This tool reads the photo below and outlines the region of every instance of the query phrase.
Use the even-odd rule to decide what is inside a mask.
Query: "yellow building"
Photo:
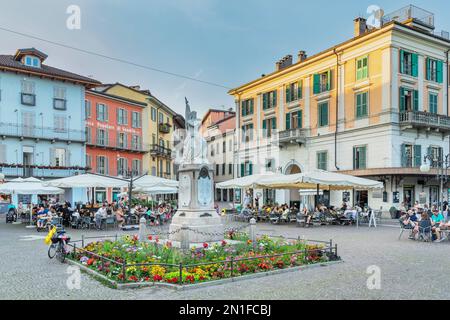
[[[409,6],[383,17],[380,27],[370,27],[362,17],[354,20],[354,37],[308,58],[303,50],[298,53],[298,61],[294,64],[290,55],[277,62],[275,71],[230,91],[236,102],[236,120],[238,151],[234,162],[238,164],[238,176],[271,171],[280,171],[287,174],[316,169],[342,172],[383,181],[386,189],[382,193],[360,190],[350,193],[350,201],[361,206],[369,206],[387,211],[391,206],[399,206],[402,201],[407,205],[413,205],[415,201],[434,205],[448,196],[436,178],[436,170],[425,173],[419,169],[425,158],[442,159],[449,149],[450,120],[448,106],[448,56],[450,48],[448,33],[437,33],[434,29],[434,14],[413,6]],[[262,190],[266,202],[305,204],[306,200],[298,191],[278,191]],[[349,193],[335,192],[325,192],[322,201],[339,206]]]
[[[143,143],[149,152],[144,155],[143,164],[143,171],[149,174],[170,179],[175,178],[172,148],[173,150],[173,138],[174,128],[178,123],[173,118],[179,116],[174,111],[158,99],[148,90],[143,90],[138,86],[128,86],[118,83],[110,85],[106,85],[102,88],[103,92],[147,104],[142,116]]]

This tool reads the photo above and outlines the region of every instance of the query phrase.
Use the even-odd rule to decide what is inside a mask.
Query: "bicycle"
[[[48,258],[53,259],[56,255],[56,259],[62,263],[64,263],[66,255],[67,255],[68,251],[66,250],[66,246],[70,240],[70,237],[66,235],[66,233],[64,229],[61,230],[56,232],[56,233],[52,238],[51,240],[52,242],[49,247],[48,252]]]

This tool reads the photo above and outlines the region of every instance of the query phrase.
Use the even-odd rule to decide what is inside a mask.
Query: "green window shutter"
[[[253,173],[253,165],[250,161],[249,166],[249,175],[252,175]]]
[[[302,99],[302,86],[303,82],[301,79],[298,83],[298,90],[297,88],[298,92],[297,93],[298,99]]]
[[[411,55],[412,61],[412,75],[413,77],[417,77],[418,75],[418,56],[417,54],[413,54]]]
[[[276,107],[277,105],[277,91],[275,91],[277,90],[273,91],[272,102],[272,107]]]
[[[367,104],[368,93],[366,92],[362,94],[362,116],[366,116],[368,115]]]
[[[361,109],[361,102],[362,98],[361,100],[362,95],[360,94],[356,94],[356,117],[361,117],[362,114]]]
[[[403,144],[401,146],[401,166],[403,167],[407,167],[407,161],[406,150],[406,146],[407,145]]]
[[[245,164],[243,163],[241,163],[241,177],[244,177],[245,175]]]
[[[422,163],[421,146],[422,145],[414,145],[414,166],[416,167],[420,167]]]
[[[426,60],[426,80],[431,80],[431,61],[428,57]]]
[[[357,161],[356,156],[356,147],[353,147],[353,169],[356,170],[357,168],[357,164],[356,159]]]
[[[267,135],[267,120],[263,120],[262,124],[263,132],[263,137],[266,137]]]
[[[361,80],[362,78],[362,59],[358,59],[360,60],[357,60],[356,65],[356,80]]]
[[[242,101],[241,107],[242,111],[242,116],[246,116],[246,109],[245,105],[246,105],[245,101]]]
[[[265,93],[263,95],[263,110],[267,109],[268,107],[268,95],[269,94]]]
[[[292,114],[288,113],[286,115],[286,130],[290,130],[291,128],[291,115]]]
[[[363,58],[363,63],[362,61],[363,69],[362,73],[363,79],[364,79],[368,77],[368,57],[364,57],[366,58]]]
[[[405,111],[406,107],[405,90],[403,87],[400,87],[400,110],[401,112]]]
[[[333,74],[332,70],[329,70],[327,73],[327,91],[331,90],[332,86],[332,78]]]
[[[298,111],[297,112],[297,126],[298,128],[302,128],[302,110]]]
[[[437,73],[436,75],[438,84],[439,83],[443,83],[443,62],[441,61],[437,61]]]
[[[272,130],[275,130],[277,127],[276,122],[276,118],[272,118]]]
[[[418,90],[414,90],[413,95],[413,107],[414,111],[418,111],[419,105],[419,94]]]
[[[250,99],[250,114],[253,114],[254,112],[254,99],[252,99],[254,98]]]
[[[326,127],[328,124],[328,110],[329,112],[328,107],[328,103],[325,103],[323,106],[324,110],[323,115],[323,122]]]
[[[404,74],[405,73],[404,62],[404,50],[400,50],[400,72]]]
[[[314,74],[313,79],[313,93],[316,94],[320,93],[320,75],[318,74]]]
[[[290,85],[287,85],[286,88],[286,103],[292,102],[291,101],[291,100],[290,93],[291,95],[290,89]]]
[[[367,148],[365,147],[361,147],[360,150],[360,155],[359,159],[360,161],[359,168],[362,169],[366,169],[366,158]]]

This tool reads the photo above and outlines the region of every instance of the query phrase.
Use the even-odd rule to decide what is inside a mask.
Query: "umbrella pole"
[[[319,193],[319,187],[320,187],[318,183],[317,185],[316,191],[315,204],[315,209],[314,209],[315,211],[318,205]]]

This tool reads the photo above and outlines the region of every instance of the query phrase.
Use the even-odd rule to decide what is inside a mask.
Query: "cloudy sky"
[[[92,77],[105,83],[120,82],[130,85],[141,85],[178,112],[183,113],[185,95],[200,114],[209,108],[234,107],[233,98],[227,94],[228,89],[239,85],[273,71],[276,61],[289,53],[296,57],[298,50],[305,50],[311,55],[351,37],[353,32],[353,19],[358,16],[368,17],[367,8],[371,5],[377,5],[390,12],[411,3],[436,13],[436,28],[450,30],[450,4],[445,0],[414,1],[356,0],[336,1],[268,0],[74,0],[1,0],[0,28],[5,28],[112,57],[214,83],[224,87],[203,84],[91,55],[0,30],[0,54],[13,54],[17,48],[33,46],[49,54],[48,64]],[[71,5],[78,5],[81,10],[81,30],[70,30],[66,27],[67,9]]]

